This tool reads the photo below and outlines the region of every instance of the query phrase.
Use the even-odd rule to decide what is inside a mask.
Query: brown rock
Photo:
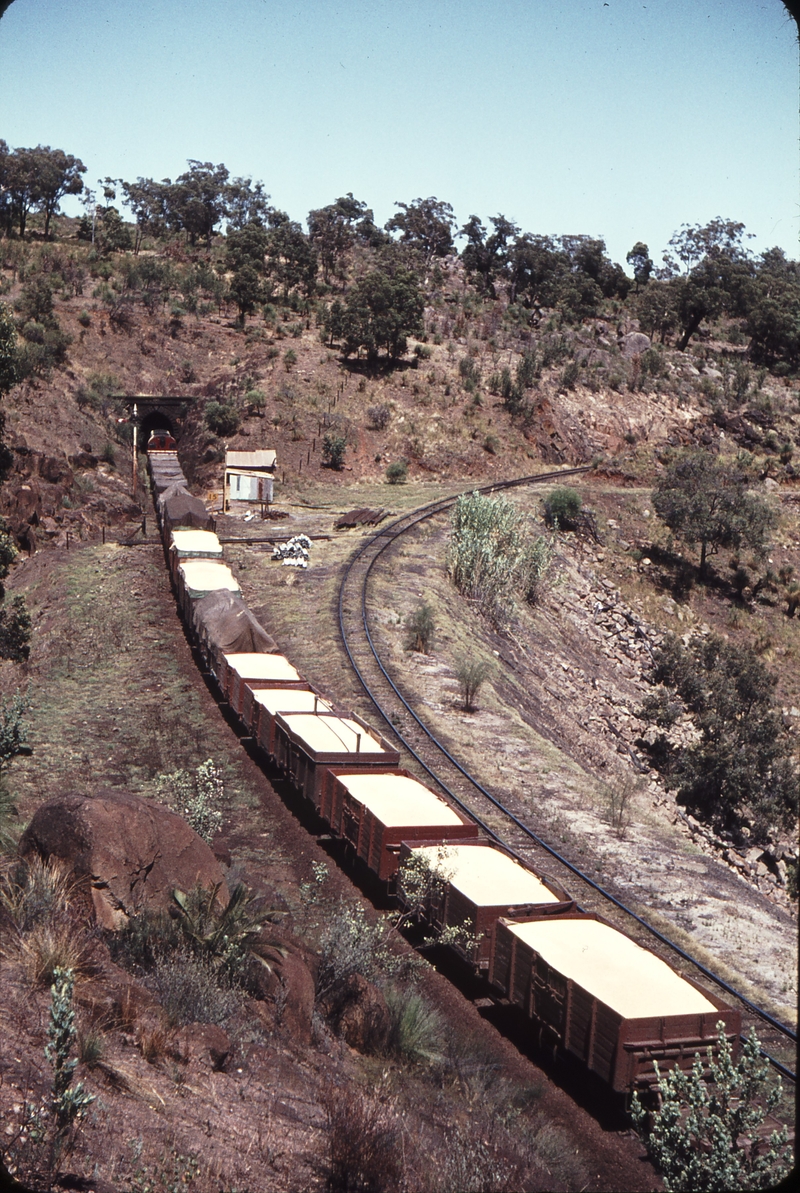
[[[193,1063],[218,1071],[222,1070],[230,1057],[233,1046],[229,1036],[220,1026],[208,1024],[191,1024],[181,1029],[177,1039],[177,1047],[182,1057],[189,1063]]]
[[[15,528],[15,532],[19,534],[26,523],[34,524],[38,521],[42,501],[40,488],[36,482],[30,482],[20,486],[13,494],[13,507],[11,513],[11,520]]]
[[[349,976],[321,1001],[321,1009],[339,1035],[353,1048],[363,1053],[376,1051],[387,1040],[390,1023],[390,1017],[386,1002],[381,992],[361,975],[356,973]]]
[[[104,927],[117,927],[127,916],[145,909],[168,909],[174,888],[189,890],[198,883],[206,887],[219,884],[219,898],[225,904],[229,896],[222,871],[211,850],[181,817],[163,806],[122,792],[110,791],[93,798],[73,793],[52,799],[39,808],[20,842],[21,854],[38,853],[42,858],[57,857],[68,863],[77,877],[89,877],[96,917]]]
[[[70,457],[70,462],[74,468],[86,470],[91,469],[97,469],[99,462],[98,457],[89,451],[83,450]]]
[[[38,461],[38,473],[44,480],[54,484],[64,484],[69,488],[74,480],[74,475],[66,459],[48,456],[41,456]]]
[[[310,1044],[312,1039],[312,1017],[315,1003],[316,985],[311,971],[300,956],[291,953],[282,960],[279,971],[283,1007],[281,1017],[282,1024],[298,1043],[306,1045]]]

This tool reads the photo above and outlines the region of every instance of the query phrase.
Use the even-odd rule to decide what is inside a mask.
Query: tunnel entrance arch
[[[177,438],[173,425],[172,419],[160,411],[153,411],[140,420],[139,425],[139,444],[143,449],[146,445],[150,436],[154,431],[166,431]]]
[[[147,440],[153,430],[167,430],[179,443],[186,420],[194,401],[191,397],[172,395],[117,395],[127,412],[127,421],[133,426],[134,432],[132,439],[132,494],[135,501],[137,492],[137,452],[146,448]]]

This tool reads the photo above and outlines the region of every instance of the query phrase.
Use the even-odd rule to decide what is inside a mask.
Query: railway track
[[[520,859],[553,876],[580,898],[581,905],[606,915],[636,939],[673,961],[678,957],[741,1004],[747,1022],[759,1021],[763,1055],[782,1076],[795,1083],[795,1071],[786,1062],[795,1056],[796,1032],[754,1003],[645,920],[620,899],[537,835],[528,821],[526,810],[511,795],[501,801],[462,765],[426,725],[389,674],[377,650],[369,628],[368,595],[372,573],[383,556],[400,539],[422,523],[451,508],[459,494],[424,505],[389,524],[367,540],[350,559],[341,582],[338,599],[339,632],[347,657],[370,701],[398,743],[449,799],[475,819],[487,835],[507,847]],[[528,476],[480,488],[476,491],[489,494],[527,485],[550,483],[587,472],[588,466]]]

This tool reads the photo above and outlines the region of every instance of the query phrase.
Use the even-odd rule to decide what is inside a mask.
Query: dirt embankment
[[[195,665],[177,618],[160,547],[78,547],[36,555],[13,572],[12,589],[26,592],[37,630],[28,667],[3,670],[4,684],[29,684],[32,754],[15,759],[8,778],[23,823],[47,796],[71,789],[91,794],[114,786],[151,797],[158,773],[214,757],[223,773],[227,795],[223,835],[214,844],[230,882],[243,877],[271,906],[284,912],[279,931],[297,961],[292,997],[251,999],[223,1030],[200,1025],[172,1028],[151,990],[110,959],[101,941],[90,938],[90,953],[76,991],[79,1030],[101,1037],[101,1057],[81,1062],[76,1075],[97,1098],[69,1163],[73,1173],[91,1174],[109,1189],[168,1188],[190,1175],[203,1193],[236,1188],[291,1190],[324,1188],[331,1162],[330,1111],[355,1122],[371,1115],[405,1155],[401,1187],[432,1192],[471,1155],[471,1132],[478,1127],[488,1151],[497,1174],[528,1170],[524,1180],[505,1187],[617,1189],[652,1188],[653,1172],[619,1119],[605,1116],[600,1098],[575,1106],[576,1087],[557,1069],[548,1076],[503,1038],[449,982],[431,969],[423,978],[419,991],[447,1026],[447,1060],[435,1064],[402,1062],[392,1054],[372,1056],[350,1047],[314,1008],[314,993],[296,982],[305,963],[303,883],[313,882],[312,862],[330,865],[325,909],[363,897],[297,819],[289,793],[271,784],[229,727]],[[4,1122],[16,1131],[28,1099],[45,1099],[52,1075],[44,1054],[49,995],[34,983],[7,921],[2,926],[0,1097]]]

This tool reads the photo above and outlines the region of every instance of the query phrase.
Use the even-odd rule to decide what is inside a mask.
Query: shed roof
[[[313,712],[317,700],[316,708],[321,712],[332,712],[331,706],[312,691],[297,689],[258,689],[253,691],[253,700],[272,714],[292,712]]]
[[[385,753],[384,749],[374,737],[355,721],[330,715],[300,714],[289,714],[285,719],[293,733],[311,749],[320,753]]]
[[[662,960],[614,928],[588,917],[584,919],[560,919],[549,922],[522,923],[510,926],[512,932],[532,947],[558,972],[571,979],[623,1017],[632,1018],[715,1012],[712,1002]]]
[[[190,596],[225,589],[236,593],[240,591],[239,586],[228,566],[214,560],[202,559],[184,559],[179,564],[179,572],[182,574],[186,591]]]
[[[170,545],[179,555],[204,554],[222,555],[222,547],[216,534],[212,532],[198,529],[176,529],[171,532],[171,540]]]
[[[273,469],[276,465],[277,459],[276,450],[268,450],[244,451],[226,451],[225,460],[225,468],[254,469],[266,468]]]
[[[504,906],[516,904],[541,904],[559,902],[558,897],[549,890],[535,874],[501,851],[489,845],[449,845],[444,848],[435,845],[422,847],[413,853],[421,853],[429,858],[429,864],[447,878],[451,885],[477,906]]]
[[[274,653],[247,653],[228,653],[223,656],[230,669],[246,682],[250,680],[297,681],[301,676],[283,655]]]
[[[338,776],[339,780],[358,802],[370,810],[386,827],[435,826],[457,825],[463,823],[456,812],[442,799],[418,781],[407,775],[387,774]]]

